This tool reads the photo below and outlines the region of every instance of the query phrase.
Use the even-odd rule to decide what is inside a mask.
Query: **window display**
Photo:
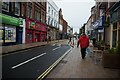
[[[8,27],[5,27],[5,42],[16,42],[16,27],[8,26],[10,27],[6,26]]]
[[[3,28],[4,27],[0,26],[0,43],[4,42],[3,41]]]
[[[0,43],[3,42],[3,30],[0,29]]]

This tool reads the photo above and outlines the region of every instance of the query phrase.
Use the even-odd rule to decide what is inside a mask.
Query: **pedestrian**
[[[86,49],[89,45],[89,38],[83,31],[83,33],[79,38],[77,44],[77,48],[78,48],[80,44],[81,49],[81,53],[82,59],[84,59],[86,55]]]
[[[72,41],[72,37],[70,35],[68,44],[69,44],[73,43],[70,41]]]
[[[93,40],[93,46],[95,47],[96,42],[96,38],[94,36],[92,40]]]

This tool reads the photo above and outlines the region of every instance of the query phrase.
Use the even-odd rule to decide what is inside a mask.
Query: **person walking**
[[[77,48],[78,48],[80,44],[81,50],[82,59],[84,59],[86,55],[86,49],[89,45],[89,38],[83,31],[83,33],[79,38],[77,44]]]
[[[72,41],[72,37],[70,35],[68,44],[69,44],[73,43],[70,41]]]

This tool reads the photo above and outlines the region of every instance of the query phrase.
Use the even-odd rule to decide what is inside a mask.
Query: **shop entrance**
[[[39,42],[39,34],[36,33],[35,36],[35,42]]]

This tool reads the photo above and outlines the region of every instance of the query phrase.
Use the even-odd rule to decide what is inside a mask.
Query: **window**
[[[26,5],[27,4],[23,3],[23,12],[22,10],[23,13],[24,18],[26,15]]]
[[[28,5],[28,17],[31,18],[32,18],[32,3],[29,2]]]
[[[117,23],[114,23],[113,25],[113,29],[117,29]]]
[[[39,8],[35,8],[35,19],[39,21],[40,21],[40,10],[39,12],[40,9]]]
[[[50,13],[50,7],[48,7],[48,13]]]
[[[42,11],[41,16],[41,20],[44,24],[45,22],[45,13],[46,12]]]
[[[7,11],[8,13],[9,9],[9,2],[2,2],[2,10]]]
[[[112,35],[113,33],[112,40],[112,47],[116,47],[117,37],[117,23],[114,23],[113,26],[113,31]]]
[[[31,41],[32,41],[32,33],[28,33],[27,36],[28,34],[28,40]]]
[[[16,42],[16,27],[14,26],[10,26],[6,25],[5,28],[5,42]]]
[[[120,30],[119,28],[118,35],[118,40],[120,46]]]
[[[54,18],[56,18],[56,13],[54,11]]]
[[[52,16],[53,14],[53,9],[52,11]]]
[[[20,15],[20,3],[19,2],[15,2],[15,13],[16,15]]]
[[[116,43],[117,37],[117,31],[113,31],[112,43],[112,47],[116,47]]]
[[[4,35],[3,31],[3,27],[4,26],[0,25],[0,43],[4,42],[3,41],[3,33]]]
[[[42,5],[45,6],[45,2],[41,2]]]

